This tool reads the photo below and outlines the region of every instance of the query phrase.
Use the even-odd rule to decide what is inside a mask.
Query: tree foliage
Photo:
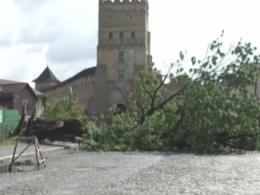
[[[51,101],[46,103],[44,114],[44,117],[51,119],[59,119],[78,118],[82,118],[83,116],[83,108],[80,107],[75,101],[71,101],[71,106],[68,98],[61,98],[59,99],[55,99]]]
[[[222,34],[219,39],[214,40],[208,47],[206,55],[204,59],[200,60],[195,57],[190,58],[191,68],[187,71],[184,70],[184,63],[186,56],[184,52],[180,52],[180,59],[171,65],[167,74],[159,81],[156,69],[147,69],[139,73],[135,79],[136,91],[128,97],[128,109],[126,113],[118,115],[114,115],[116,107],[110,108],[108,118],[111,123],[107,123],[103,120],[103,116],[99,118],[95,117],[87,121],[86,126],[86,133],[84,145],[88,149],[119,150],[168,150],[185,149],[194,152],[213,152],[217,149],[224,147],[247,149],[253,150],[259,149],[260,139],[259,121],[260,117],[260,102],[258,97],[254,97],[248,89],[252,86],[257,86],[259,82],[260,71],[259,62],[260,56],[256,54],[257,49],[249,43],[245,43],[239,42],[235,45],[230,47],[228,51],[223,51]],[[178,84],[182,86],[174,93],[167,92],[165,85],[166,79],[170,79],[171,84]],[[229,84],[229,91],[223,90],[220,84],[223,80],[227,80]],[[175,73],[172,72],[173,68],[177,68]]]

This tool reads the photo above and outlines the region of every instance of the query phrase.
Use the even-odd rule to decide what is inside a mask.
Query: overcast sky
[[[0,0],[0,78],[27,82],[31,83],[43,70],[46,66],[47,59],[50,67],[59,79],[63,80],[71,76],[85,68],[91,67],[96,65],[96,56],[98,17],[98,0]],[[206,50],[208,43],[212,41],[221,34],[221,30],[225,30],[225,42],[228,46],[233,42],[238,42],[240,38],[251,42],[260,49],[260,27],[259,23],[260,15],[259,8],[260,2],[256,0],[180,0],[149,0],[150,8],[150,15],[149,22],[152,40],[151,41],[151,48],[153,60],[158,68],[164,71],[167,69],[165,65],[169,64],[175,60],[178,55],[180,50],[187,50],[189,54],[201,57],[205,55]]]

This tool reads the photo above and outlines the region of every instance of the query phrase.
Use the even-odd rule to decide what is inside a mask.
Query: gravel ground
[[[66,151],[60,151],[49,154],[47,161],[47,167],[45,170],[21,173],[0,174],[0,194],[3,195],[108,195],[129,195],[133,194],[138,195],[177,195],[181,194],[194,195],[260,195],[260,154],[252,153],[244,155],[212,156],[200,156],[184,154],[139,153],[100,153],[82,152],[74,153]]]
[[[12,145],[14,146],[10,146],[2,147],[0,149],[0,159],[7,156],[13,155],[14,147],[16,146]],[[62,149],[65,147],[59,146],[43,145],[40,146],[43,151],[47,150],[56,149]],[[19,144],[16,151],[16,155],[17,155],[25,149],[28,145],[29,144],[25,144],[21,143],[23,144]],[[25,153],[34,152],[35,150],[35,145],[31,145],[26,151]]]

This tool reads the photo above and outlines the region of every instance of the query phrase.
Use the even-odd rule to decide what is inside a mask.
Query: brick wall
[[[53,99],[60,98],[68,97],[68,88],[71,87],[72,87],[74,94],[77,98],[78,100],[78,104],[85,108],[88,106],[89,102],[89,100],[93,94],[93,81],[94,77],[93,75],[89,75],[91,76],[82,77],[75,80],[69,83],[62,85],[62,86],[51,91],[45,92],[46,96],[47,94],[48,100],[46,101],[52,101]]]
[[[35,88],[38,90],[46,87],[53,86],[59,83],[57,82],[51,81],[47,81],[45,82],[39,82],[35,83]]]

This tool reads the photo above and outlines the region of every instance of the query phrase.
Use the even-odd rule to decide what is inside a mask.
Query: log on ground
[[[77,137],[81,137],[84,133],[83,129],[84,125],[83,122],[77,119],[56,120],[54,120],[36,119],[33,124],[33,130],[31,131],[31,135],[36,135],[39,141],[43,141],[44,139],[48,139],[52,141],[70,141],[75,142],[75,138]]]

